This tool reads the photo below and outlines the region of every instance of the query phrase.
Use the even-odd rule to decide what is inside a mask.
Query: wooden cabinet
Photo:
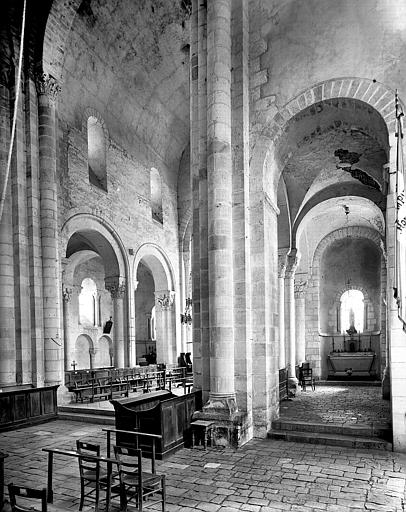
[[[58,385],[43,387],[38,388],[18,389],[11,391],[4,391],[0,393],[0,431],[8,430],[49,420],[57,417],[57,391]]]
[[[161,460],[184,445],[185,437],[189,435],[193,412],[202,408],[202,399],[201,390],[181,396],[177,396],[166,390],[162,390],[137,397],[117,400],[112,400],[115,409],[116,429],[129,430],[138,429],[142,432],[161,435],[163,439],[157,443],[157,450],[156,457]],[[135,438],[124,434],[117,434],[117,443],[132,446]],[[151,452],[150,444],[146,440],[140,442],[140,448],[147,454]]]

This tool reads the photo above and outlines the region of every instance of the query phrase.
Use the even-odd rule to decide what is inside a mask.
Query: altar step
[[[106,425],[115,425],[115,414],[114,410],[111,410],[94,407],[94,409],[89,403],[89,407],[62,406],[58,406],[58,419],[73,421],[78,421],[86,423],[92,423]]]
[[[286,420],[279,419],[272,422],[272,429],[268,434],[268,438],[288,441],[354,448],[361,449],[392,450],[392,445],[390,441],[392,433],[390,428],[362,426],[346,426],[330,424],[324,424]]]
[[[325,380],[316,380],[316,386],[354,386],[361,387],[359,386],[366,387],[378,387],[382,386],[381,380],[360,378],[359,380],[354,380],[342,377],[343,378],[336,378],[338,377]]]

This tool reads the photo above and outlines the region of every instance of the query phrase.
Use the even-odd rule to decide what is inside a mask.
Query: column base
[[[235,396],[229,395],[210,395],[209,401],[203,406],[202,411],[196,411],[193,415],[193,420],[199,420],[212,421],[214,425],[211,442],[211,446],[223,446],[238,447],[248,441],[248,425],[246,413],[239,412],[236,401]]]
[[[294,397],[296,394],[299,386],[299,382],[297,378],[294,376],[289,376],[288,379],[288,397]]]
[[[60,385],[57,390],[57,405],[66,405],[72,403],[74,400],[74,393],[70,392],[69,391],[67,387],[63,385]]]

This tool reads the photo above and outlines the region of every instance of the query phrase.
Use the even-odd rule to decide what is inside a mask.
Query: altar
[[[373,368],[376,355],[374,351],[367,351],[361,352],[333,352],[328,355],[328,371],[329,377],[345,377],[349,378],[354,377],[362,377],[369,378],[373,377],[377,374]]]

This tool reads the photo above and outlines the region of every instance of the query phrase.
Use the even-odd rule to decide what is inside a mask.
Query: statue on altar
[[[357,331],[354,325],[352,324],[349,329],[346,330],[346,332],[352,337],[355,333],[356,335]]]
[[[354,324],[355,324],[355,315],[353,310],[351,307],[349,314],[349,319],[350,327],[345,331],[352,337],[355,333],[356,335],[357,331]]]

